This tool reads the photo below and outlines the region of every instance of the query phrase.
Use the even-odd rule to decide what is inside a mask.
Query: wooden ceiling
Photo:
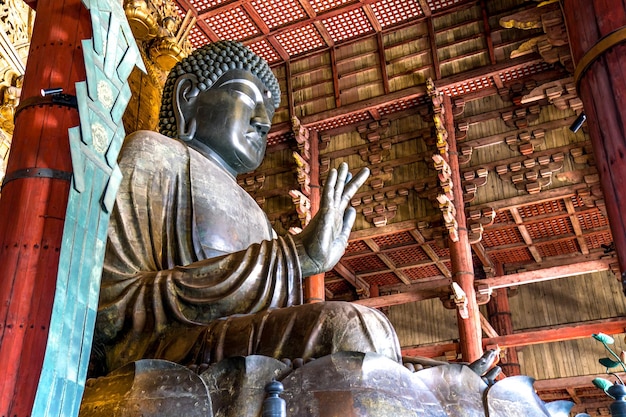
[[[538,8],[536,2],[520,0],[487,1],[483,0],[269,0],[177,0],[181,17],[190,11],[198,19],[188,38],[195,47],[219,39],[240,40],[269,62],[280,81],[284,97],[273,122],[267,164],[239,180],[265,209],[278,232],[298,225],[298,216],[288,195],[290,189],[304,190],[310,171],[299,174],[290,152],[309,153],[309,146],[319,147],[319,157],[308,161],[319,170],[322,182],[329,167],[346,160],[355,168],[368,165],[374,174],[352,202],[359,215],[347,251],[336,268],[325,275],[326,298],[351,300],[379,308],[436,298],[450,298],[451,268],[445,223],[437,206],[437,173],[432,164],[433,120],[424,82],[430,77],[441,92],[452,97],[462,180],[456,189],[463,191],[480,302],[486,302],[491,291],[576,275],[616,269],[611,234],[589,139],[584,127],[576,134],[567,129],[583,109],[570,76],[573,68],[558,2]],[[483,322],[486,345],[521,346],[588,337],[592,332],[624,333],[625,320],[607,316],[600,305],[596,320],[583,323],[572,322],[515,331],[512,336],[497,335]],[[537,382],[544,399],[573,399],[579,410],[600,416],[606,409],[606,398],[590,384],[592,377],[571,377]],[[459,347],[455,340],[422,346],[405,346],[406,353],[440,356]],[[595,275],[614,280],[610,272]]]

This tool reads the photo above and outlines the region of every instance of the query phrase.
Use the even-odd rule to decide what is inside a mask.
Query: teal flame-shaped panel
[[[131,94],[127,79],[135,65],[145,71],[138,49],[119,0],[83,0],[83,4],[90,11],[94,38],[82,42],[87,79],[76,84],[76,88],[80,125],[69,130],[73,175],[65,221],[55,296],[44,362],[33,409],[32,416],[71,417],[77,416],[84,388],[91,348],[97,308],[100,282],[110,213],[121,178],[121,173],[116,162],[125,134],[122,121],[122,116]]]

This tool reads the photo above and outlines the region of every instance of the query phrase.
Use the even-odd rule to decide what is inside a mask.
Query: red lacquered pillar
[[[460,164],[459,165],[451,101],[450,97],[446,95],[443,100],[445,127],[448,135],[447,140],[449,147],[449,161],[454,197],[453,203],[456,211],[456,220],[458,224],[458,241],[454,242],[450,238],[450,254],[453,279],[462,289],[465,293],[467,298],[467,318],[461,317],[461,312],[457,312],[461,352],[463,361],[472,362],[481,357],[483,353],[482,346],[482,332],[480,322],[480,314],[476,298],[476,293],[474,285],[474,273],[471,248],[469,241],[461,184]]]
[[[606,203],[606,207],[622,275],[622,283],[626,286],[626,182],[626,1],[622,0],[563,0],[562,5],[569,36],[573,59],[576,64],[575,77],[579,96],[583,103],[590,135]]]
[[[62,88],[64,94],[75,95],[75,82],[86,79],[80,40],[91,38],[91,23],[89,15],[80,0],[39,0],[21,98],[21,103],[16,115],[14,135],[0,202],[0,313],[0,416],[23,417],[30,416],[41,370],[47,339],[55,288],[63,228],[72,171],[67,129],[79,125],[78,110],[70,105],[52,103],[49,98],[41,98],[41,88]]]

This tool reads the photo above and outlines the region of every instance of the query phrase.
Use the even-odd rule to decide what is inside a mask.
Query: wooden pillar
[[[513,328],[508,293],[508,288],[498,288],[493,292],[489,301],[486,306],[489,322],[500,336],[513,334]],[[499,365],[502,369],[504,375],[508,376],[521,375],[520,367],[516,347],[510,347],[506,349],[500,361]],[[502,264],[495,264],[496,276],[501,276],[504,274]]]
[[[483,353],[482,348],[482,332],[480,322],[480,313],[478,307],[474,285],[474,274],[471,249],[469,241],[461,184],[461,177],[459,165],[451,100],[449,96],[445,95],[443,99],[445,128],[447,132],[447,140],[449,147],[449,159],[448,163],[450,167],[454,198],[453,203],[455,208],[458,227],[458,241],[450,240],[450,253],[453,279],[462,289],[465,293],[467,298],[467,317],[463,318],[457,311],[457,318],[459,330],[460,344],[463,361],[472,362],[481,357]]]
[[[44,101],[40,93],[41,88],[63,88],[63,93],[75,96],[75,82],[86,79],[80,40],[91,37],[91,22],[87,11],[79,0],[38,0],[36,17],[19,108],[16,115],[14,135],[0,202],[0,321],[0,416],[23,417],[30,416],[44,357],[55,290],[61,242],[72,170],[67,129],[80,124],[76,107]]]
[[[312,129],[309,133],[310,149],[310,181],[311,193],[309,197],[311,204],[311,215],[314,216],[318,211],[320,207],[320,201],[321,197],[320,190],[320,178],[319,171],[320,167],[319,160],[319,133]],[[304,299],[306,303],[312,303],[323,302],[325,299],[325,285],[324,280],[325,274],[321,273],[306,278],[305,283],[305,290]]]
[[[490,300],[487,304],[487,309],[489,322],[500,336],[512,334],[513,330],[507,288],[500,288],[495,290],[491,296]],[[516,347],[508,347],[501,358],[499,365],[502,369],[504,375],[508,376],[521,375],[520,367]]]
[[[626,79],[624,71],[626,64],[626,0],[563,0],[562,5],[569,36],[573,59],[576,64],[575,77],[579,96],[583,103],[597,167],[604,193],[605,202],[622,276],[622,282],[626,289],[626,209],[626,129]]]

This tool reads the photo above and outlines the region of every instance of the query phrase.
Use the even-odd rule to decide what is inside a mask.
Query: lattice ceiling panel
[[[219,14],[210,17],[205,21],[208,25],[216,34],[220,39],[224,39],[240,41],[250,38],[256,35],[260,34],[260,30],[255,24],[243,8],[237,7],[225,11]]]
[[[380,115],[383,116],[400,111],[416,107],[426,102],[425,96],[421,96],[410,100],[404,100],[396,101],[386,106],[382,106],[377,109]]]
[[[547,236],[560,236],[573,233],[573,229],[568,218],[561,218],[557,219],[551,219],[547,221],[534,223],[525,223],[525,226],[529,233],[532,239],[538,239]]]
[[[382,28],[406,21],[413,18],[419,17],[423,15],[421,8],[416,0],[399,1],[393,0],[383,0],[379,2],[371,5],[373,11]]]
[[[435,244],[429,244],[430,248],[441,258],[448,258],[449,256],[449,249],[445,248],[442,248]]]
[[[336,281],[329,283],[326,284],[326,288],[334,295],[336,296],[349,293],[353,291],[353,287],[346,281],[344,280],[340,280],[342,281]]]
[[[455,96],[459,95],[468,94],[482,89],[492,87],[494,84],[492,77],[483,77],[477,79],[462,83],[457,84],[449,87],[443,88],[443,92],[451,96]]]
[[[530,253],[526,247],[522,248],[514,249],[509,249],[501,251],[497,251],[489,252],[490,258],[495,262],[504,264],[518,262],[527,262],[533,259]]]
[[[485,230],[483,233],[483,245],[488,248],[496,247],[514,243],[519,243],[523,241],[522,237],[516,226],[511,228],[507,228],[505,229],[501,228],[493,230]]]
[[[371,115],[367,112],[361,112],[357,113],[349,114],[342,117],[324,121],[325,122],[318,123],[312,126],[315,130],[322,131],[333,129],[339,127],[348,125],[353,124],[367,120],[371,120]]]
[[[429,278],[434,276],[441,275],[441,271],[434,265],[427,266],[422,266],[417,268],[413,268],[403,269],[403,273],[412,281],[417,281],[422,279]]]
[[[223,3],[227,2],[229,0],[189,0],[189,2],[193,8],[197,10],[199,12],[216,7]]]
[[[345,13],[322,20],[322,22],[335,42],[339,42],[365,34],[375,31],[374,30],[362,9],[356,9],[354,10],[350,10]]]
[[[188,38],[191,44],[194,49],[198,48],[204,45],[209,42],[208,38],[203,31],[202,31],[196,26],[194,26],[190,32]]]
[[[597,233],[589,235],[585,235],[585,242],[587,246],[590,250],[596,249],[609,245],[613,242],[612,235],[609,233],[606,232],[602,233]]]
[[[462,0],[427,0],[427,3],[431,11],[437,11],[465,2]]]
[[[513,218],[508,210],[504,210],[502,211],[498,211],[494,220],[494,224],[503,223],[508,223],[513,222]]]
[[[270,30],[295,22],[302,20],[308,16],[299,2],[295,0],[259,0],[257,1],[252,1],[251,4]]]
[[[522,218],[530,218],[542,215],[547,214],[562,212],[566,211],[564,201],[560,199],[542,203],[524,206],[518,208],[519,213]]]
[[[577,215],[578,220],[583,230],[587,230],[600,227],[608,226],[608,220],[601,214],[599,210],[593,213],[588,212],[584,213],[581,213]]]
[[[369,285],[375,284],[380,286],[393,285],[398,284],[402,282],[393,272],[388,272],[376,275],[368,276],[363,278]]]
[[[387,252],[386,254],[397,267],[400,267],[414,264],[418,262],[427,260],[429,259],[425,252],[420,248],[416,246],[408,248],[396,250]]]
[[[315,13],[319,14],[323,12],[340,6],[352,0],[341,0],[337,1],[329,0],[310,0],[310,3]]]
[[[387,269],[387,267],[384,263],[379,257],[374,255],[355,258],[351,258],[343,261],[349,267],[356,273],[364,272],[369,271],[381,271]]]
[[[361,254],[366,253],[370,253],[372,252],[370,248],[362,241],[358,240],[350,241],[346,249],[346,255]]]
[[[527,77],[534,74],[546,71],[547,70],[553,68],[553,65],[543,62],[539,63],[520,68],[499,73],[500,78],[505,82],[515,80],[521,78]]]
[[[580,251],[579,247],[575,239],[572,239],[564,241],[543,243],[536,246],[542,258],[551,257],[567,254],[579,253]]]
[[[417,243],[409,232],[402,232],[394,234],[386,235],[374,238],[374,242],[379,246],[381,250]]]
[[[261,40],[247,45],[254,53],[262,57],[270,64],[271,64],[280,60],[280,57],[272,45],[265,39]]]
[[[317,49],[324,46],[325,44],[321,36],[313,24],[300,27],[277,34],[276,38],[291,57],[306,52]]]

